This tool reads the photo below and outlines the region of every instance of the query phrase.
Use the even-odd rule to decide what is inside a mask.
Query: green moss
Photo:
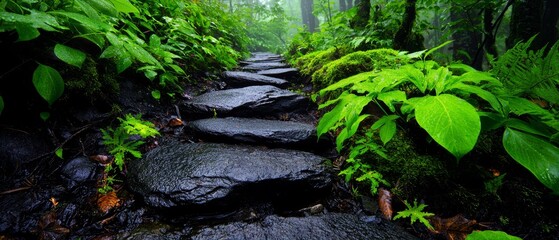
[[[106,66],[106,64],[98,64],[91,58],[87,58],[82,67],[79,69],[69,66],[61,71],[64,78],[67,95],[70,99],[75,99],[75,97],[84,98],[88,101],[93,103],[99,100],[106,100],[119,93],[119,86],[116,74],[113,70],[109,70],[110,66]],[[103,66],[108,69],[100,69]]]
[[[338,59],[326,64],[321,68],[312,74],[312,81],[316,89],[321,89],[338,81],[348,77],[359,73],[388,68],[393,68],[403,63],[403,59],[398,57],[398,51],[391,49],[374,49],[376,50],[360,51],[348,54]]]
[[[299,68],[301,73],[309,76],[321,68],[326,64],[334,60],[338,59],[346,54],[348,50],[343,48],[333,47],[328,49],[319,51],[312,52],[301,57],[296,60],[295,65],[298,69]]]

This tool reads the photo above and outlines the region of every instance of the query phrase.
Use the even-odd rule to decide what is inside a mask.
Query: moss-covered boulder
[[[321,68],[326,64],[330,62],[338,59],[342,57],[348,53],[348,50],[344,48],[333,47],[328,49],[319,51],[315,51],[302,56],[296,60],[295,64],[302,74],[310,76],[315,72]]]
[[[359,73],[388,68],[394,68],[406,61],[404,58],[398,57],[398,51],[391,49],[374,49],[376,50],[360,51],[348,54],[338,59],[326,64],[321,68],[312,74],[312,81],[316,89],[320,89],[332,84],[340,80]]]

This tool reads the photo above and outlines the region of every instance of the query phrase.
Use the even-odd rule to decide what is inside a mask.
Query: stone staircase
[[[127,239],[153,238],[172,239],[211,239],[415,239],[411,235],[389,222],[373,216],[357,216],[353,214],[329,212],[320,202],[332,191],[334,175],[326,163],[328,159],[316,154],[316,150],[327,142],[316,140],[315,126],[309,123],[281,120],[285,115],[306,113],[313,104],[304,96],[285,89],[298,77],[298,70],[285,65],[281,56],[269,53],[253,53],[251,58],[241,62],[240,71],[228,71],[223,74],[228,89],[204,93],[184,102],[180,111],[192,117],[187,128],[202,142],[192,143],[167,142],[145,154],[143,159],[130,162],[127,176],[131,189],[141,197],[145,203],[154,209],[171,213],[178,219],[198,219],[202,216],[216,220],[191,227],[189,231],[167,231],[158,235],[136,235]],[[303,211],[307,214],[294,214]]]

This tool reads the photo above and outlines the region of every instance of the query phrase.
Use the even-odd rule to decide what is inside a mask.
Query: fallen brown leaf
[[[90,160],[93,161],[98,162],[102,164],[107,164],[112,162],[113,161],[113,157],[105,155],[100,154],[98,155],[94,155],[89,157]]]
[[[112,191],[106,194],[100,194],[97,201],[97,205],[100,211],[104,213],[107,213],[112,209],[116,207],[120,206],[120,200],[117,195],[115,191]]]
[[[453,217],[449,218],[443,219],[439,217],[433,217],[429,219],[431,223],[434,228],[434,233],[440,234],[444,236],[449,240],[462,240],[466,239],[467,235],[471,233],[474,229],[474,226],[478,224],[476,220],[470,220],[466,218],[459,214]]]
[[[393,212],[391,203],[392,197],[390,191],[387,190],[383,188],[379,188],[378,191],[378,200],[379,208],[384,218],[391,220],[392,218]]]
[[[183,125],[183,121],[180,119],[175,117],[171,119],[170,118],[168,125],[168,126],[173,127],[181,126]]]

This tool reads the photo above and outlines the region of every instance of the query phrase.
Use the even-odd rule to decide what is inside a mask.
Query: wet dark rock
[[[297,68],[276,68],[274,69],[262,70],[255,73],[262,75],[278,78],[285,79],[289,81],[295,81],[299,79],[300,77],[299,72]]]
[[[316,142],[316,131],[313,125],[303,123],[286,121],[270,120],[243,118],[216,118],[196,120],[190,123],[189,126],[198,137],[214,141],[225,142],[237,142],[253,144],[261,144],[270,146],[299,147],[309,146]]]
[[[132,231],[119,234],[116,239],[133,240],[142,240],[146,239],[153,240],[176,240],[185,239],[181,236],[187,235],[179,231],[173,231],[169,225],[152,223],[147,224],[143,224],[137,228]]]
[[[69,161],[61,170],[61,177],[66,181],[68,189],[72,189],[77,186],[86,183],[90,182],[91,183],[97,181],[97,174],[99,173],[99,169],[97,163],[91,162],[88,158],[84,157],[79,157]]]
[[[284,68],[288,67],[288,65],[284,63],[278,62],[258,62],[254,63],[251,63],[247,65],[242,67],[241,69],[245,71],[258,71],[272,69],[280,68]]]
[[[270,85],[275,86],[281,88],[286,88],[289,84],[289,82],[285,80],[247,72],[231,71],[226,71],[223,75],[228,86],[233,87],[243,87],[259,85]]]
[[[322,196],[323,191],[329,189],[331,182],[330,175],[323,164],[326,159],[306,152],[282,149],[265,149],[248,146],[232,145],[209,143],[196,143],[190,144],[168,143],[145,154],[143,159],[129,162],[128,181],[132,190],[138,193],[149,206],[163,208],[186,207],[190,210],[196,207],[210,209],[215,212],[221,208],[232,208],[259,200],[267,201],[282,207],[288,207],[291,201],[304,202],[312,201]]]
[[[361,220],[356,216],[350,214],[336,213],[329,213],[323,215],[303,217],[281,217],[272,215],[265,218],[261,221],[248,223],[244,222],[237,222],[200,229],[197,233],[191,236],[193,240],[202,239],[232,239],[239,240],[266,239],[321,240],[325,239],[334,240],[358,240],[367,239],[371,240],[375,239],[382,240],[397,240],[418,239],[392,223],[387,221],[377,222],[366,222]]]
[[[0,233],[17,234],[29,234],[38,228],[38,222],[42,215],[53,208],[52,203],[48,200],[52,197],[58,200],[63,191],[63,187],[52,187],[48,189],[36,186],[38,187],[7,194],[0,195]]]
[[[0,173],[8,174],[13,172],[13,170],[18,168],[22,165],[30,162],[36,158],[50,151],[47,141],[38,134],[35,134],[13,129],[0,129]]]
[[[202,118],[215,116],[220,117],[234,116],[241,117],[248,116],[252,117],[265,116],[278,116],[285,113],[294,112],[300,112],[306,110],[310,102],[307,98],[303,96],[290,91],[267,85],[265,86],[253,86],[241,88],[216,91],[206,93],[185,101],[182,111],[186,112],[191,114],[193,118]]]

